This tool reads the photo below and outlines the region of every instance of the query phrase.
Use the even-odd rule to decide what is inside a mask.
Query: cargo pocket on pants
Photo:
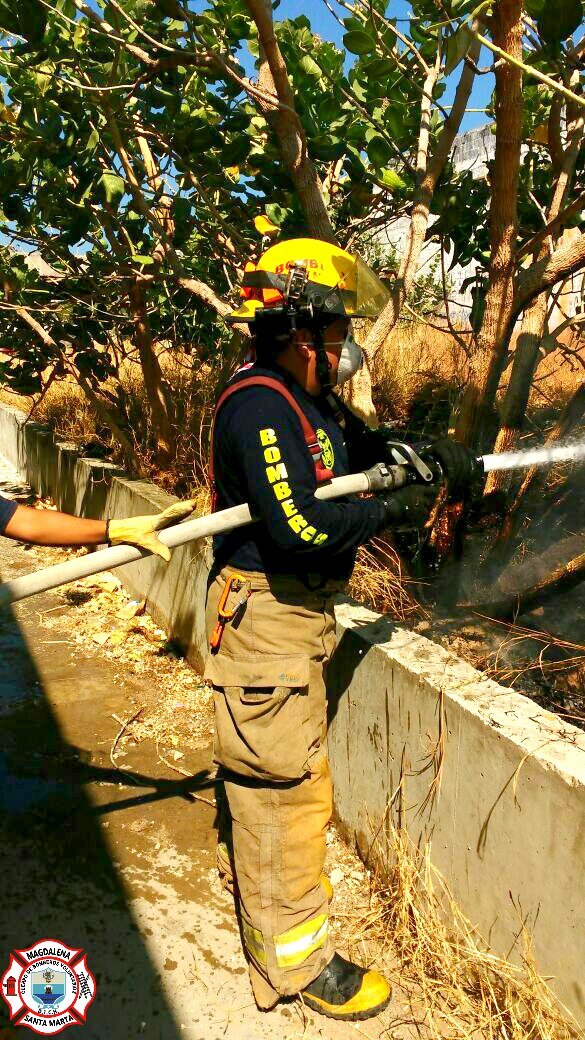
[[[310,731],[308,685],[309,681],[309,657],[275,657],[271,655],[249,659],[220,655],[209,661],[204,676],[214,684],[215,722],[214,761],[234,773],[253,778],[274,782],[299,781],[308,771],[308,759],[313,737]]]

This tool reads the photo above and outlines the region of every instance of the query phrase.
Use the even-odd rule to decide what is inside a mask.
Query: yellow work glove
[[[158,538],[156,532],[179,522],[191,514],[196,506],[195,500],[185,500],[174,504],[158,514],[132,517],[120,519],[113,519],[108,522],[108,540],[111,545],[126,544],[134,545],[160,557],[168,563],[171,558],[171,551]]]

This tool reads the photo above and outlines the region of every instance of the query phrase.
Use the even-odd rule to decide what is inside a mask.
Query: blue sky
[[[304,13],[309,18],[313,31],[323,38],[333,42],[342,48],[343,29],[322,0],[282,0],[274,13],[275,20],[293,19]],[[477,77],[469,105],[470,109],[484,109],[489,102],[494,84],[494,78],[492,74]],[[403,31],[408,30],[408,18],[411,11],[410,4],[404,0],[391,0],[387,8],[387,16],[404,19]],[[461,65],[447,81],[447,88],[440,102],[446,107],[451,103],[461,70]],[[489,118],[483,113],[468,112],[461,123],[464,130],[485,124]],[[196,0],[190,4],[192,10],[203,10],[210,5],[204,0]],[[491,55],[484,47],[480,62],[484,67],[491,64]],[[330,6],[342,17],[349,13],[338,5],[335,0],[330,0]],[[253,66],[251,60],[247,70],[251,73]]]
[[[322,0],[282,0],[274,13],[275,20],[283,20],[305,14],[310,20],[314,32],[339,46],[343,47],[342,39],[344,31]],[[494,78],[492,74],[476,77],[474,89],[469,105],[470,109],[484,109],[489,102],[494,84]],[[408,0],[390,0],[387,7],[387,16],[405,20],[402,29],[407,30],[407,24],[411,9]],[[487,116],[483,113],[468,112],[461,123],[463,131],[481,125],[488,121]],[[442,105],[447,106],[451,103],[460,73],[460,66],[447,82],[447,89],[441,100]],[[210,6],[208,0],[190,0],[189,7],[193,12],[202,11]],[[484,47],[480,62],[484,67],[491,64],[492,56]],[[330,6],[338,13],[340,18],[349,13],[338,5],[335,0],[329,0]],[[251,58],[247,69],[250,73],[253,68],[253,62]],[[88,0],[91,6],[98,9],[95,0]]]
[[[301,0],[282,0],[275,12],[275,19],[280,20],[297,17],[301,14],[305,14],[309,17],[314,32],[342,47],[343,30],[325,5],[322,0],[313,0],[309,3]],[[485,108],[489,101],[494,84],[493,75],[476,77],[476,83],[469,108]],[[411,11],[410,4],[402,0],[393,0],[387,6],[387,16],[405,19],[405,23],[400,27],[404,31],[408,29],[408,17]],[[476,113],[468,113],[464,119],[461,129],[467,129],[484,124],[488,120],[486,114]],[[461,65],[448,83],[446,92],[441,100],[443,105],[448,105],[451,101],[460,73]],[[335,0],[330,0],[330,6],[339,13],[340,17],[347,15],[347,11],[337,5]],[[491,64],[489,54],[485,49],[481,59],[484,66]]]

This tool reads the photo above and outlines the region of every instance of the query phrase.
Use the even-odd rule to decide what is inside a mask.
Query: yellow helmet
[[[255,323],[260,316],[295,314],[313,320],[333,320],[337,317],[356,318],[377,318],[389,300],[389,292],[372,269],[359,258],[332,244],[317,239],[301,238],[280,242],[270,247],[256,265],[247,263],[242,284],[242,304],[225,318],[228,323]]]

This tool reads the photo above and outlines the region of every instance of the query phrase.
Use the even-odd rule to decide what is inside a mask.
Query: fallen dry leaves
[[[107,573],[90,577],[51,592],[58,605],[53,609],[39,613],[39,621],[44,628],[66,630],[72,642],[82,647],[91,647],[93,653],[120,665],[119,679],[128,674],[143,677],[157,692],[156,700],[149,699],[140,715],[127,726],[118,746],[117,757],[121,756],[128,741],[139,743],[146,739],[152,739],[163,747],[172,761],[179,761],[187,748],[198,749],[209,745],[213,730],[213,705],[211,688],[185,660],[179,647],[171,641],[146,612],[146,602],[132,598],[115,575]],[[39,561],[39,566],[48,565],[64,555],[62,550],[33,548],[29,550]]]

